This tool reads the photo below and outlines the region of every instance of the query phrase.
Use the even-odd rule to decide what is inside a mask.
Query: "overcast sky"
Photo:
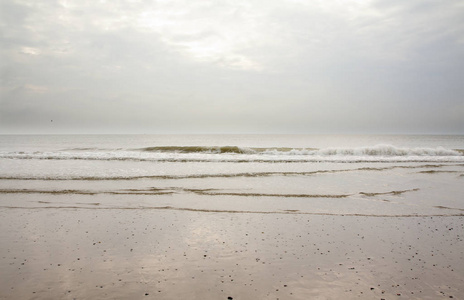
[[[0,0],[0,133],[457,133],[464,134],[464,1],[392,0],[183,0],[177,1],[111,0]]]

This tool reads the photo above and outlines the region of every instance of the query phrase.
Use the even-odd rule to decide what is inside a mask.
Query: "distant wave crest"
[[[442,147],[434,148],[401,148],[390,145],[378,145],[371,147],[347,148],[330,148],[318,150],[313,154],[325,156],[330,155],[355,156],[462,156],[463,154],[458,150],[446,149]]]
[[[433,148],[402,148],[389,145],[376,145],[371,147],[337,148],[326,148],[322,149],[310,148],[261,148],[230,146],[160,146],[135,149],[74,149],[46,152],[6,152],[0,153],[0,158],[13,159],[66,160],[117,160],[171,162],[265,162],[269,163],[276,162],[435,162],[464,162],[464,150],[458,149],[454,150],[441,147]]]
[[[206,153],[221,154],[225,153],[244,154],[253,154],[258,152],[250,148],[245,148],[234,146],[158,146],[156,147],[149,147],[138,149],[138,150],[146,152],[172,153]]]
[[[250,148],[234,146],[161,146],[136,149],[145,152],[170,153],[193,153],[216,154],[256,154],[279,155],[296,155],[329,156],[337,155],[340,156],[459,156],[463,155],[462,150],[456,150],[446,149],[442,147],[434,148],[401,148],[390,145],[377,145],[370,147],[346,148],[327,148],[323,149],[309,148],[280,148],[276,147],[266,148]]]

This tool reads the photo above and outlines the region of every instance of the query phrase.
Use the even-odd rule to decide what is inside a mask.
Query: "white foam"
[[[330,156],[328,155],[359,156],[462,156],[462,154],[457,151],[443,148],[444,147],[430,148],[401,148],[390,145],[377,145],[372,147],[346,148],[330,148],[318,150],[313,153],[315,155]]]
[[[0,158],[19,159],[40,159],[63,160],[122,160],[145,161],[180,161],[231,162],[341,162],[464,162],[464,155],[458,151],[442,148],[444,147],[430,148],[401,148],[390,145],[378,145],[370,147],[348,148],[329,148],[316,150],[312,149],[297,149],[281,151],[277,149],[271,149],[260,152],[250,153],[225,153],[203,152],[188,153],[168,152],[150,152],[115,150],[73,151],[41,152],[4,152],[0,153]]]

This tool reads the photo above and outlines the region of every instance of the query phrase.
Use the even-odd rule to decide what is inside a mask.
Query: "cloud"
[[[461,80],[464,76],[464,7],[461,1],[446,4],[435,1],[334,1],[270,1],[220,0],[212,2],[184,1],[25,1],[1,2],[0,35],[0,132],[50,131],[49,124],[41,119],[62,119],[61,131],[112,132],[292,132],[304,133],[331,132],[438,132],[462,133],[463,124],[462,107],[464,91]]]

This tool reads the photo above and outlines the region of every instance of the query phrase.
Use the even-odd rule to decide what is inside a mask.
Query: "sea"
[[[56,208],[129,209],[179,210],[205,212],[369,216],[464,216],[464,135],[0,135],[0,206],[6,208]]]

